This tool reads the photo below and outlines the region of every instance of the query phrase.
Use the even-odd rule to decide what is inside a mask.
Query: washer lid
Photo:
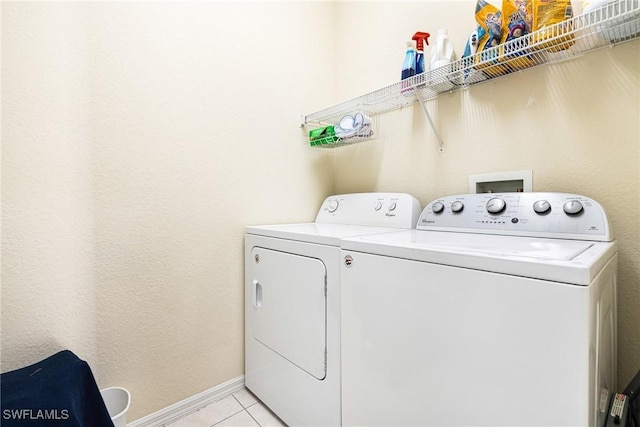
[[[525,238],[498,236],[480,236],[472,234],[450,233],[432,233],[424,232],[413,236],[412,243],[427,250],[432,250],[502,257],[510,256],[535,258],[542,260],[572,260],[593,246],[594,242],[560,240],[554,239]]]
[[[588,285],[608,260],[612,257],[616,250],[616,242],[600,242],[524,237],[413,230],[408,230],[385,234],[348,238],[342,241],[342,249],[453,266],[575,284]]]
[[[382,233],[397,232],[399,228],[353,225],[318,223],[301,223],[299,224],[267,225],[268,226],[248,226],[245,230],[247,234],[251,234],[297,241],[320,244],[331,246],[340,246],[341,239],[351,237]]]

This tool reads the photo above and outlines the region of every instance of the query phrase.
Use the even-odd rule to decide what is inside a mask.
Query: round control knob
[[[432,209],[433,213],[438,214],[443,212],[444,208],[444,204],[440,202],[436,202],[432,204]]]
[[[499,198],[492,198],[487,202],[486,206],[486,210],[490,213],[494,214],[498,214],[505,210],[506,206],[506,202],[503,199]]]
[[[390,211],[390,212],[395,210],[397,206],[396,202],[391,202],[391,204],[389,206],[388,211]]]
[[[563,205],[563,209],[566,214],[569,215],[576,215],[580,214],[583,210],[583,206],[582,203],[576,200],[572,200],[572,201],[567,202]]]
[[[534,212],[540,215],[543,215],[548,213],[551,211],[551,207],[550,203],[546,200],[538,200],[533,204],[533,208]]]
[[[332,213],[336,211],[337,210],[339,206],[339,202],[336,200],[330,200],[327,205],[327,207],[328,211]]]
[[[379,211],[382,207],[382,203],[379,201],[377,201],[374,207],[375,212],[376,211]]]
[[[460,201],[454,201],[451,205],[451,211],[454,213],[461,213],[464,208],[464,204]]]

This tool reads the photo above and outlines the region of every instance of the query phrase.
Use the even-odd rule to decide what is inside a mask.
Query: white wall
[[[2,2],[2,298],[1,351],[3,372],[37,361],[66,347],[90,363],[100,387],[125,386],[133,395],[130,421],[243,374],[243,226],[250,224],[312,220],[322,199],[333,190],[332,153],[310,149],[299,124],[299,114],[333,101],[331,3],[302,2]]]
[[[636,40],[565,62],[517,73],[452,94],[447,94],[427,103],[445,145],[445,153],[439,153],[437,141],[419,105],[380,116],[379,139],[336,150],[335,176],[337,192],[377,191],[405,191],[417,196],[423,205],[440,196],[467,192],[469,174],[532,170],[534,191],[556,191],[582,194],[600,201],[608,212],[619,246],[619,384],[624,387],[640,367],[640,175],[640,41]],[[435,34],[438,28],[447,28],[459,56],[474,25],[474,1],[433,1],[424,2],[368,2],[365,19],[350,20],[348,36],[340,32],[338,44],[350,43],[359,46],[358,58],[371,58],[369,64],[346,55],[339,57],[338,93],[350,98],[398,81],[406,42],[418,30]],[[339,16],[344,23],[359,10],[358,3],[340,3]]]
[[[442,155],[420,109],[409,108],[382,116],[378,140],[330,151],[308,149],[297,117],[398,80],[406,40],[416,31],[447,27],[459,54],[473,24],[474,1],[407,2],[2,2],[2,218],[1,371],[34,362],[67,347],[89,362],[101,387],[120,385],[133,391],[132,420],[243,374],[242,231],[246,224],[310,221],[323,197],[332,192],[367,191],[404,191],[416,195],[423,204],[438,196],[467,191],[468,174],[533,169],[535,190],[579,192],[599,200],[609,210],[620,246],[620,382],[624,384],[640,365],[640,219],[640,60],[638,40],[562,64],[531,70],[440,98],[429,105],[446,145]]]

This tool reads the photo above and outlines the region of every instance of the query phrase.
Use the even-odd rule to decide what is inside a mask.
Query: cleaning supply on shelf
[[[416,43],[416,56],[415,63],[416,61],[415,71],[415,75],[420,74],[425,72],[424,59],[424,44],[429,45],[428,39],[430,36],[430,34],[425,32],[416,32],[412,38]]]
[[[452,63],[454,60],[454,54],[453,45],[448,36],[448,31],[445,29],[439,29],[437,33],[436,42],[432,48],[430,58],[430,70],[434,70]]]
[[[573,16],[573,8],[570,0],[533,0],[533,42],[536,50],[544,50],[550,52],[557,52],[568,48],[574,44],[573,23],[570,21]],[[541,43],[547,40],[550,41],[546,43]]]
[[[353,115],[347,115],[343,116],[339,123],[334,126],[336,136],[342,139],[346,139],[358,137],[363,138],[367,138],[373,136],[373,131],[371,125],[371,118],[362,112],[359,112]]]
[[[435,43],[432,47],[430,57],[430,64],[429,83],[437,92],[442,92],[452,88],[454,84],[449,80],[452,70],[452,63],[454,60],[454,54],[453,45],[449,37],[446,29],[438,29]]]
[[[486,76],[480,71],[474,69],[473,67],[475,56],[477,52],[479,40],[478,35],[479,29],[477,28],[472,31],[465,46],[461,59],[461,68],[463,72],[457,83],[460,84],[464,84],[475,83],[486,79]]]
[[[481,69],[487,74],[491,76],[499,76],[511,72],[510,68],[507,65],[498,63],[499,53],[499,47],[502,37],[502,14],[500,10],[485,0],[478,0],[476,4],[475,18],[478,25],[478,52],[480,53],[478,61],[476,65],[476,69]]]
[[[533,20],[533,9],[532,0],[502,0],[502,32],[500,60],[509,64],[510,68],[515,70],[531,67],[536,63],[528,48],[529,44],[529,37],[525,37],[532,32]]]
[[[608,4],[616,2],[616,0],[582,0],[582,13],[585,14],[589,13],[596,9],[600,8]]]
[[[468,39],[463,53],[462,58],[470,57],[476,54],[478,49],[479,39],[478,35],[479,29],[477,28],[473,30]],[[468,65],[463,60],[463,66]],[[471,65],[473,64],[468,64]]]
[[[338,138],[335,133],[335,128],[333,126],[320,127],[322,128],[313,129],[309,131],[309,135],[310,145],[312,146],[330,144],[336,142]]]
[[[415,75],[416,73],[416,54],[414,46],[413,41],[407,41],[406,46],[406,50],[405,57],[403,62],[401,75],[401,79],[404,80]]]

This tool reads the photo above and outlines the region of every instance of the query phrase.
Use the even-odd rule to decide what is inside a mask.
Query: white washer
[[[340,393],[340,239],[345,237],[391,232],[414,227],[421,211],[418,201],[410,195],[397,193],[361,193],[328,197],[323,203],[314,223],[246,227],[245,239],[245,385],[288,425],[303,426],[338,426],[341,420]]]
[[[595,201],[579,195],[552,193],[466,194],[442,198],[426,205],[415,230],[342,240],[342,334],[343,426],[604,426],[607,392],[616,389],[616,296],[617,250],[604,209]]]

